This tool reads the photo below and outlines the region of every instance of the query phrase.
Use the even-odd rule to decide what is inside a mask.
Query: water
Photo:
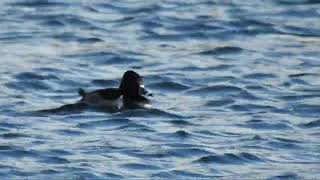
[[[191,1],[167,0],[101,1],[25,0],[5,0],[0,2],[0,141],[0,179],[26,178],[30,179],[55,178],[167,178],[260,178],[281,179],[320,178],[320,53],[320,2],[316,0],[224,1],[197,0]],[[33,112],[42,109],[48,109],[75,102],[81,98],[76,94],[79,87],[89,90],[118,86],[122,74],[130,68],[144,76],[146,87],[154,92],[152,99],[154,110],[134,110],[110,113],[88,109],[62,113],[38,114]]]

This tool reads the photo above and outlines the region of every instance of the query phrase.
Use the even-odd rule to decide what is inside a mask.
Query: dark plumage
[[[104,89],[96,90],[89,93],[92,94],[90,93],[95,94],[99,96],[104,99],[108,99],[112,100],[117,99],[122,95],[120,90],[117,88],[106,88],[108,89]],[[80,96],[82,96],[83,97],[87,95],[88,93],[87,93],[81,88],[79,88],[78,92]]]
[[[81,87],[78,91],[79,95],[83,97],[79,102],[84,104],[103,107],[108,106],[119,106],[120,97],[122,96],[122,101],[125,108],[145,108],[151,106],[150,101],[142,95],[148,95],[147,91],[143,85],[143,78],[137,73],[131,70],[125,72],[122,78],[119,88],[111,88],[96,90],[88,93],[84,91]]]

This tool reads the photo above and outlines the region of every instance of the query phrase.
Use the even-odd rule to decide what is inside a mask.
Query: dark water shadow
[[[54,114],[65,113],[73,113],[71,112],[77,113],[82,112],[87,106],[86,104],[80,103],[75,103],[73,104],[68,104],[61,106],[57,108],[50,109],[46,109],[35,111],[35,113],[49,114],[54,113]]]
[[[119,112],[119,109],[115,107],[113,108],[106,108],[87,106],[89,105],[82,103],[78,102],[76,103],[63,105],[59,107],[50,109],[44,109],[30,112],[30,115],[47,115],[54,114],[61,115],[72,114],[76,114],[81,113],[87,110],[92,111],[101,112],[112,113]]]

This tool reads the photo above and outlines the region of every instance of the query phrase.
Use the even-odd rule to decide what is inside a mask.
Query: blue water
[[[72,0],[5,0],[0,3],[0,179],[26,178],[31,179],[43,179],[49,177],[54,179],[137,178],[240,178],[287,179],[320,178],[320,0],[280,0],[258,1],[192,0],[188,1],[170,0],[123,0],[119,1],[99,0],[82,1]],[[73,103],[80,99],[77,93],[79,87],[89,90],[118,86],[122,73],[131,68],[144,76],[146,87],[155,95],[151,98],[154,108],[150,110],[131,110],[120,112],[103,112],[92,109],[77,109],[56,113],[34,113],[38,110],[56,108],[65,104]]]

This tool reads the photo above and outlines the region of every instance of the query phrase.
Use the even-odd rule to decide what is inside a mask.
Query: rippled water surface
[[[123,0],[119,1],[99,0],[82,1],[46,0],[5,0],[0,2],[0,171],[1,179],[24,178],[129,178],[220,178],[320,178],[320,0],[271,0],[267,1],[249,0],[244,1],[204,0]],[[38,110],[54,108],[78,101],[77,88],[81,87],[89,90],[118,86],[122,73],[131,68],[145,77],[145,86],[153,92],[152,100],[154,108],[150,110],[129,110],[111,113],[88,109],[75,109],[61,113],[33,113]]]

